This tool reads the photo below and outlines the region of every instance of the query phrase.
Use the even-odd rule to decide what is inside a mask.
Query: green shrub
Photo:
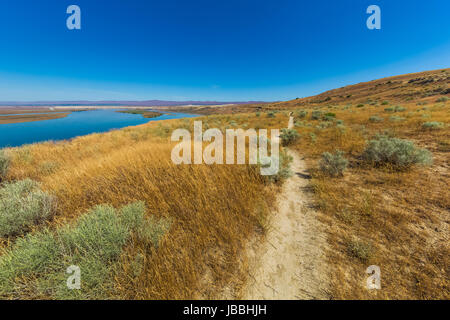
[[[322,112],[319,110],[314,110],[316,111],[312,111],[311,118],[313,120],[319,120],[321,118]]]
[[[422,127],[425,129],[434,130],[438,129],[442,129],[444,126],[445,125],[441,122],[437,122],[433,121],[434,122],[427,122],[423,123]]]
[[[297,115],[297,117],[301,118],[305,118],[307,116],[308,112],[304,110],[299,110],[296,115]]]
[[[348,165],[348,160],[343,157],[344,152],[338,150],[333,154],[326,152],[322,154],[322,158],[319,162],[319,167],[322,172],[328,175],[333,177],[342,176],[344,171]]]
[[[395,106],[394,108],[394,112],[401,112],[406,110],[407,109],[401,106]]]
[[[415,164],[428,165],[432,163],[432,156],[429,150],[417,148],[413,142],[406,140],[384,136],[385,135],[380,135],[375,139],[370,141],[363,154],[364,159],[376,166],[381,165],[389,164],[398,169],[407,168]]]
[[[8,154],[3,150],[0,150],[0,181],[5,177],[10,165],[10,158]]]
[[[38,298],[41,293],[56,299],[104,299],[110,297],[113,290],[114,280],[114,275],[117,270],[119,258],[125,245],[131,240],[131,234],[135,235],[147,241],[149,245],[156,245],[161,236],[169,229],[169,223],[165,220],[145,219],[145,205],[141,202],[136,202],[118,210],[106,205],[97,206],[81,217],[75,225],[67,225],[52,233],[47,229],[20,239],[0,257],[0,297],[14,297],[20,293],[21,278],[26,278],[30,288],[36,288],[34,293]],[[67,288],[66,282],[67,278],[66,269],[73,264],[81,269],[81,290],[71,290]]]
[[[387,105],[390,103],[388,101],[384,101],[380,104],[383,105]]]
[[[385,108],[384,111],[389,112],[394,112],[394,108],[392,107],[387,107],[389,108]]]
[[[288,155],[286,151],[282,150],[279,155],[279,169],[277,173],[273,175],[265,176],[268,181],[272,183],[278,183],[282,182],[293,175],[293,173],[290,167],[293,160],[292,156]]]
[[[391,121],[396,122],[405,120],[405,118],[403,117],[394,116],[390,116],[389,119]]]
[[[275,116],[276,112],[274,111],[271,111],[267,112],[267,117],[270,118],[275,118]]]
[[[370,122],[381,122],[385,120],[381,117],[374,115],[375,116],[371,116],[369,119]]]
[[[300,135],[296,130],[292,129],[283,128],[281,131],[280,138],[283,146],[287,146],[292,144],[299,139]]]
[[[281,129],[280,140],[281,138],[281,143],[283,146],[287,146],[292,144],[300,138],[300,134],[296,131],[298,130],[282,128],[284,129]]]
[[[439,98],[435,101],[439,103],[440,102],[445,102],[449,100],[449,98],[445,96]]]
[[[364,107],[364,104],[360,103],[362,104],[359,104],[355,107],[360,108]]]
[[[323,118],[323,120],[328,121],[333,121],[335,119],[336,115],[335,113],[329,112],[325,114]]]
[[[6,184],[0,189],[0,237],[15,235],[26,231],[32,226],[38,224],[51,217],[55,208],[55,199],[51,196],[39,189],[39,184],[29,179]]]

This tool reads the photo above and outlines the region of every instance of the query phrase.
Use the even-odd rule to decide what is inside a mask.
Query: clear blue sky
[[[450,0],[327,0],[291,1],[209,0],[205,1],[139,0],[0,0],[0,101],[133,99],[208,100],[282,100],[311,95],[332,88],[391,75],[441,68],[450,67]],[[66,8],[73,3],[79,5],[82,12],[82,30],[71,31],[66,28]],[[382,30],[368,30],[366,26],[366,9],[372,3],[381,7]]]

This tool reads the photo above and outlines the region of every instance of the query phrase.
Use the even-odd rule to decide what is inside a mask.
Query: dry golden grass
[[[449,232],[448,223],[450,204],[448,143],[450,136],[450,112],[448,103],[428,105],[426,110],[414,103],[402,104],[407,110],[394,114],[405,119],[398,122],[389,121],[390,114],[383,111],[384,106],[367,106],[362,108],[341,106],[331,108],[324,106],[322,110],[336,113],[336,119],[343,120],[344,127],[334,125],[324,129],[317,128],[319,121],[305,121],[307,125],[297,128],[304,138],[295,147],[298,152],[306,156],[313,175],[312,184],[322,221],[326,224],[330,247],[329,258],[332,286],[332,299],[450,299],[449,262]],[[384,132],[399,138],[411,140],[433,152],[434,164],[430,167],[416,167],[400,173],[390,168],[374,168],[364,163],[360,157],[365,147],[365,142],[378,133]],[[343,178],[332,178],[321,175],[316,169],[320,154],[342,149],[350,161],[350,165]],[[366,269],[372,263],[381,267],[382,290],[365,290]],[[349,252],[349,248],[355,240],[372,249],[368,257]],[[444,128],[436,130],[424,130],[421,125],[427,121],[437,121],[447,124]],[[371,123],[369,117],[376,114],[385,118],[383,122]]]
[[[215,113],[231,113],[200,118],[206,128],[283,128],[287,125],[288,110],[302,109],[309,112],[305,119],[296,118],[296,128],[302,136],[293,148],[305,156],[313,176],[312,183],[320,218],[326,226],[330,249],[328,253],[329,269],[333,280],[331,294],[333,299],[450,299],[449,270],[449,240],[448,217],[450,206],[449,178],[450,122],[449,102],[435,102],[448,88],[448,69],[376,81],[334,90],[315,97],[259,106],[213,108]],[[262,234],[264,217],[277,189],[264,184],[256,168],[248,166],[209,166],[205,165],[175,166],[170,159],[171,145],[167,138],[173,128],[192,126],[192,120],[175,120],[82,137],[66,142],[40,144],[11,149],[12,163],[7,180],[31,178],[41,182],[43,189],[56,195],[59,203],[57,215],[48,225],[55,227],[75,220],[95,204],[108,203],[118,206],[137,200],[145,200],[149,214],[170,218],[173,225],[158,249],[145,247],[137,242],[126,248],[121,260],[121,272],[115,280],[115,298],[179,299],[184,298],[211,298],[236,296],[245,278],[246,263],[243,249],[250,238]],[[374,168],[364,163],[360,157],[368,140],[378,133],[409,139],[433,152],[434,162],[431,167],[416,167],[399,172],[388,167]],[[343,178],[331,178],[321,175],[315,168],[322,152],[338,150],[345,152],[350,164]],[[381,290],[365,290],[366,269],[371,263],[381,266]],[[311,112],[318,109],[335,114],[343,123],[310,119]],[[145,270],[139,277],[133,274],[132,261],[139,253],[144,257]],[[446,125],[438,130],[422,129],[423,122],[440,121]],[[400,104],[406,110],[390,113],[383,109]],[[260,110],[283,110],[272,117]],[[381,122],[371,122],[369,118],[376,115],[385,119]]]
[[[201,112],[235,114],[230,119],[240,118],[251,127],[283,127],[288,110],[305,110],[309,114],[304,118],[296,117],[296,129],[302,136],[294,149],[305,156],[313,176],[312,185],[321,219],[326,225],[330,249],[328,259],[332,282],[331,298],[336,299],[450,299],[449,239],[450,185],[450,121],[449,94],[450,69],[445,69],[382,79],[329,91],[313,97],[263,105],[248,105],[209,109],[202,106]],[[433,153],[434,163],[429,167],[416,166],[406,171],[398,172],[389,167],[373,168],[360,159],[367,141],[380,133],[410,140]],[[317,171],[318,161],[322,153],[340,150],[345,152],[350,164],[343,178],[329,178]],[[365,270],[371,263],[381,267],[382,289],[369,291],[364,287],[367,276]],[[311,112],[315,110],[334,113],[342,125],[334,121],[311,120]],[[433,130],[423,128],[425,122],[443,122],[443,128]],[[281,110],[276,119],[270,119],[263,113],[272,110]],[[384,110],[398,105],[406,109],[394,112]],[[355,251],[355,243],[368,250],[362,252]],[[384,119],[380,122],[370,121],[373,115]],[[193,107],[192,112],[200,111]],[[255,113],[262,113],[256,118]]]
[[[245,259],[242,255],[242,250],[248,238],[263,233],[263,221],[272,196],[271,187],[265,185],[257,168],[244,165],[174,165],[170,157],[173,144],[165,136],[167,130],[161,126],[179,127],[178,121],[167,121],[162,125],[153,123],[123,130],[77,138],[70,142],[38,144],[11,149],[12,166],[7,179],[14,180],[28,177],[41,182],[43,189],[55,195],[58,200],[58,211],[54,219],[48,223],[51,228],[71,222],[96,204],[108,203],[116,207],[138,200],[145,201],[149,214],[170,219],[172,223],[169,231],[158,249],[139,244],[126,248],[122,258],[121,272],[115,281],[115,298],[154,299],[217,298],[226,287],[231,296],[238,293],[240,285],[245,278]],[[145,257],[145,271],[136,277],[130,266],[139,252]],[[53,170],[47,171],[41,169],[51,162]]]

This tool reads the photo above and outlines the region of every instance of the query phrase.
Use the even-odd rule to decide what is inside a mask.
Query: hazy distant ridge
[[[134,101],[117,101],[111,100],[113,101],[34,101],[28,102],[8,101],[0,102],[0,106],[172,106],[195,105],[215,105],[238,104],[244,104],[265,103],[261,101],[236,101],[230,102],[208,101],[174,101],[156,100]]]

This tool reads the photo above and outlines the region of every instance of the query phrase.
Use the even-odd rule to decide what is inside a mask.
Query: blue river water
[[[105,109],[101,110],[81,111],[70,113],[67,117],[58,119],[19,123],[7,124],[0,124],[0,148],[9,147],[14,147],[38,142],[63,140],[93,133],[99,133],[130,126],[140,125],[152,121],[196,117],[196,115],[181,113],[174,113],[166,114],[153,118],[145,118],[141,115],[137,114],[120,113],[116,111],[121,109]]]

